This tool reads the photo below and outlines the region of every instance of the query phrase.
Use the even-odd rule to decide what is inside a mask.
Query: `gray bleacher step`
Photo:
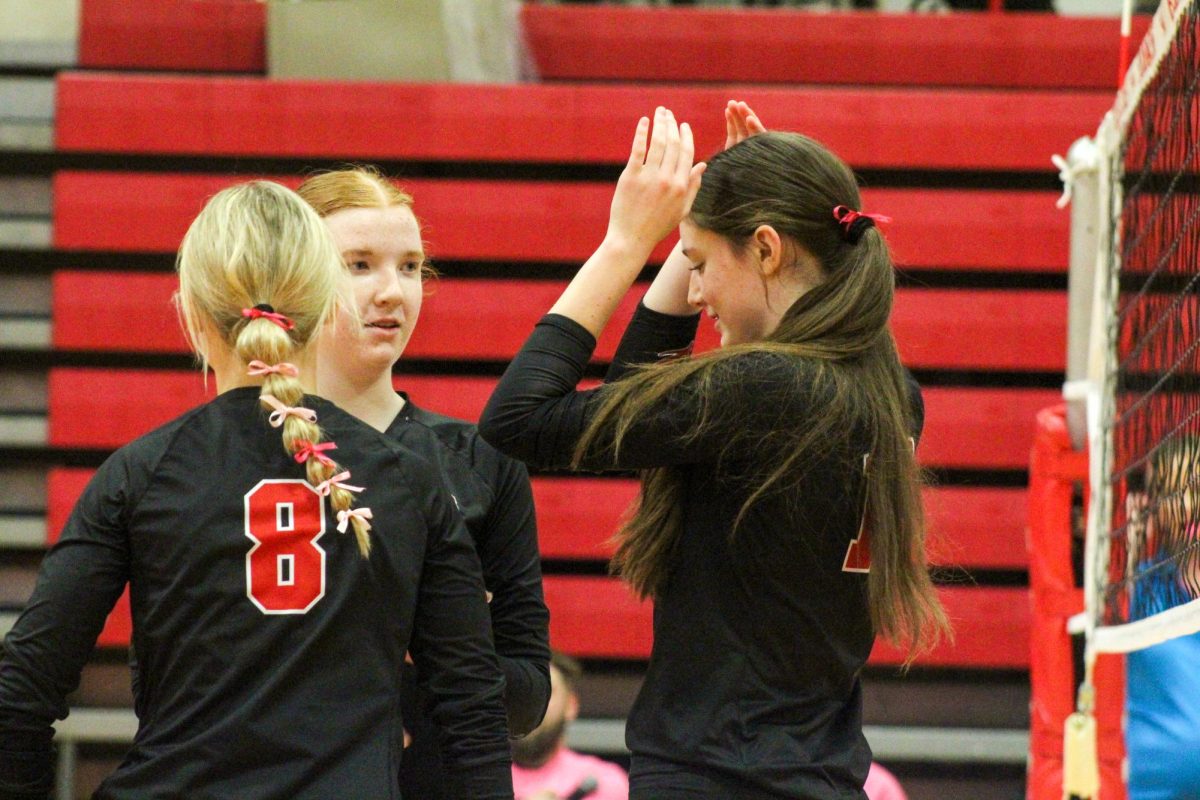
[[[45,447],[48,442],[48,427],[45,415],[11,413],[0,413],[0,447]]]
[[[52,151],[54,136],[55,83],[53,78],[13,76],[0,76],[0,150],[35,151]]]
[[[53,78],[0,75],[0,119],[31,122],[53,122],[55,105],[55,82]]]
[[[4,176],[0,178],[0,217],[37,217],[48,219],[52,216],[52,182],[48,177]]]
[[[54,136],[53,123],[34,121],[17,121],[0,119],[0,150],[27,152],[50,152],[54,150]]]
[[[0,348],[41,351],[50,349],[52,341],[51,321],[43,317],[16,316],[0,314]]]
[[[49,250],[52,245],[52,227],[50,219],[33,219],[9,218],[0,220],[0,249],[29,250]],[[2,139],[4,130],[0,129],[0,149],[3,149]]]
[[[65,39],[40,41],[24,40],[0,40],[0,70],[7,68],[18,68],[51,69],[68,68],[74,66],[78,60],[78,41]]]
[[[12,514],[0,514],[0,548],[22,549],[41,549],[46,547],[46,519],[40,515]]]

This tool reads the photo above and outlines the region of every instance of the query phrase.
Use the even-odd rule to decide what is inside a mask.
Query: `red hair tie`
[[[334,467],[334,461],[325,455],[324,452],[334,449],[338,446],[333,442],[327,442],[315,444],[306,440],[302,440],[298,443],[302,446],[294,453],[294,458],[297,463],[304,463],[311,457],[328,467]]]
[[[833,216],[842,229],[842,239],[852,244],[856,244],[867,229],[873,227],[878,223],[892,223],[892,218],[886,215],[872,214],[865,214],[843,205],[839,205],[833,208]]]
[[[274,311],[273,307],[268,304],[259,304],[251,308],[242,308],[242,316],[250,319],[265,318],[278,325],[286,331],[294,330],[295,324],[291,319],[284,315]]]

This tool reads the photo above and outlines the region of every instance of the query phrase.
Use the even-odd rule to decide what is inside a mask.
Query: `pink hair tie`
[[[318,444],[314,444],[306,440],[301,440],[300,444],[302,445],[298,451],[294,454],[294,458],[297,463],[304,463],[311,457],[315,459],[326,466],[333,467],[336,463],[331,459],[323,454],[326,451],[336,449],[337,445],[333,442],[327,442]]]
[[[280,427],[287,416],[294,416],[312,423],[317,422],[317,415],[315,411],[301,407],[288,407],[271,394],[261,394],[260,399],[275,409],[269,416],[269,422],[272,427]]]
[[[352,517],[356,517],[363,521],[364,530],[369,531],[371,527],[367,520],[372,519],[373,515],[369,508],[364,507],[347,510],[339,510],[337,516],[338,522],[337,529],[339,533],[345,533]]]
[[[249,368],[248,373],[251,376],[263,376],[271,374],[279,374],[291,377],[299,377],[299,370],[295,365],[287,362],[282,362],[276,365],[269,365],[259,360],[253,360],[248,364]]]
[[[342,482],[349,479],[351,474],[348,470],[342,472],[322,482],[315,487],[315,491],[322,496],[329,496],[334,488],[340,488],[352,492],[360,492],[364,491],[364,487],[358,487],[345,484]]]
[[[833,208],[833,217],[841,227],[843,240],[855,245],[867,229],[874,226],[878,223],[892,223],[892,218],[886,215],[874,214],[865,214],[843,205],[839,205]]]
[[[250,319],[265,318],[278,325],[286,331],[294,329],[295,323],[285,315],[275,312],[273,307],[266,303],[257,305],[252,308],[244,308],[241,310],[242,316]]]

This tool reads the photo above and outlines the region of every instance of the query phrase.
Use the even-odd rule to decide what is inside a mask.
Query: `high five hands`
[[[724,149],[727,149],[749,137],[767,130],[746,102],[730,100],[725,108],[726,136]]]
[[[649,254],[655,245],[673,231],[686,214],[699,188],[705,163],[693,164],[695,148],[691,128],[687,123],[678,124],[670,110],[659,106],[655,113],[652,133],[650,119],[643,117],[638,122],[629,159],[618,181],[611,207],[607,238],[613,242]]]

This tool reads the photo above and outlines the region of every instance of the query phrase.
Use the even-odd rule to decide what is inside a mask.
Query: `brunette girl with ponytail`
[[[186,234],[178,256],[178,304],[190,342],[216,381],[217,397],[120,449],[98,469],[42,567],[35,592],[7,639],[0,667],[0,797],[46,798],[53,782],[52,722],[67,715],[66,696],[73,690],[109,612],[127,584],[130,590],[139,728],[128,757],[97,789],[96,798],[201,797],[247,800],[396,797],[396,765],[401,758],[400,676],[406,649],[411,651],[433,700],[433,714],[447,734],[442,741],[449,797],[511,799],[510,761],[502,700],[503,682],[493,650],[480,566],[461,518],[430,464],[309,391],[315,381],[316,337],[334,316],[355,313],[341,298],[344,278],[340,257],[322,221],[295,193],[277,184],[258,182],[228,188],[211,198]]]
[[[706,164],[694,164],[691,131],[664,108],[639,123],[628,163],[616,187],[606,238],[538,327],[499,383],[481,422],[482,433],[499,448],[538,467],[643,471],[640,500],[619,533],[613,567],[639,595],[655,600],[654,642],[649,671],[627,726],[632,798],[861,798],[871,754],[862,733],[860,675],[877,633],[917,654],[949,630],[926,568],[919,471],[914,453],[924,416],[919,390],[901,365],[888,324],[894,289],[893,266],[876,215],[865,214],[851,170],[819,143],[798,134],[765,132],[746,104],[731,102],[726,110],[727,146]],[[678,226],[680,239],[640,304],[601,389],[575,391],[602,329],[658,242]],[[699,310],[712,319],[722,340],[720,349],[689,357]]]

